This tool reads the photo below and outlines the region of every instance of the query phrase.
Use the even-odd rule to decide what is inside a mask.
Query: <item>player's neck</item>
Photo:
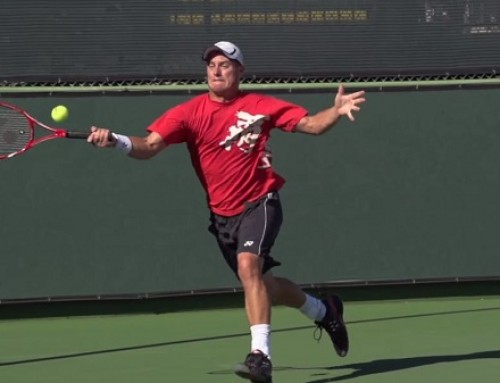
[[[213,101],[221,103],[227,103],[231,102],[235,99],[240,95],[240,91],[239,89],[235,89],[233,90],[228,91],[221,93],[216,93],[212,91],[209,91],[209,98]]]

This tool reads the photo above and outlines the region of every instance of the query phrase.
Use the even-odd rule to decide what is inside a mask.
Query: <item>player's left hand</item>
[[[360,91],[353,93],[349,94],[345,94],[345,90],[343,86],[344,85],[340,85],[337,93],[335,99],[335,103],[334,105],[340,115],[346,115],[351,121],[355,120],[353,112],[358,112],[360,109],[359,104],[365,102],[365,98],[363,97],[365,93],[364,91]]]

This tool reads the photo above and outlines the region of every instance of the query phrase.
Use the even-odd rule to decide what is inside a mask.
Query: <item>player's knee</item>
[[[261,267],[262,267],[260,258],[256,254],[250,253],[239,253],[238,256],[238,275],[243,284],[262,278]]]

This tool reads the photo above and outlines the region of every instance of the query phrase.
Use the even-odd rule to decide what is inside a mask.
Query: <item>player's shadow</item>
[[[431,365],[441,363],[450,363],[468,360],[485,359],[500,359],[500,350],[492,350],[467,354],[451,355],[441,355],[405,358],[393,359],[384,359],[374,360],[369,362],[346,364],[338,366],[328,367],[324,367],[323,370],[332,371],[351,369],[355,371],[338,376],[325,377],[317,380],[310,380],[304,383],[322,383],[337,382],[346,380],[359,378],[365,376],[392,372],[411,368]],[[325,373],[317,373],[313,375],[329,375],[326,371]],[[296,369],[292,367],[282,369]],[[302,368],[297,368],[297,370],[302,370]]]

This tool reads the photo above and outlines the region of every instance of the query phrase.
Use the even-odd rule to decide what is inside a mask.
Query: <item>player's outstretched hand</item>
[[[337,93],[335,99],[335,106],[337,110],[340,115],[346,115],[351,121],[355,120],[353,112],[358,112],[360,109],[359,105],[365,101],[364,95],[365,93],[364,91],[360,91],[353,93],[349,94],[345,94],[345,90],[343,86],[344,85],[340,85]]]

